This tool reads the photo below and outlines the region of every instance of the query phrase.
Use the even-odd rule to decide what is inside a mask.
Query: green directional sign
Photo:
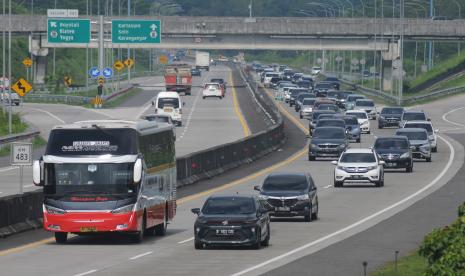
[[[161,35],[160,20],[112,20],[112,43],[117,44],[115,43],[135,44],[139,43],[144,44],[151,43],[155,43],[159,44],[161,41]]]
[[[91,23],[90,19],[67,19],[59,18],[61,19],[48,18],[47,21],[47,37],[49,43],[90,43],[91,33]]]

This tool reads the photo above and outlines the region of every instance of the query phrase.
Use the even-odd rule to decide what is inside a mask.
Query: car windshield
[[[314,131],[312,138],[315,139],[345,139],[345,133],[344,129],[340,128],[316,128]]]
[[[224,80],[222,79],[211,79],[210,83],[211,82],[216,83],[220,83],[220,84],[224,83]]]
[[[410,140],[428,140],[427,133],[423,131],[419,131],[415,132],[411,131],[407,132],[408,131],[399,131],[395,134],[401,136],[405,136]]]
[[[408,143],[406,140],[402,139],[377,139],[374,146],[375,149],[404,149],[408,148]]]
[[[358,125],[358,121],[356,117],[350,116],[352,117],[348,117],[344,118],[345,124],[348,125]]]
[[[248,214],[255,213],[255,206],[253,198],[239,197],[220,197],[218,198],[211,198],[206,201],[202,209],[202,213],[208,215],[226,214],[233,215],[244,214]]]
[[[179,99],[177,98],[159,98],[157,107],[160,108],[171,107],[175,108],[179,108]]]
[[[315,99],[304,99],[302,103],[302,105],[307,106],[311,106],[315,103]]]
[[[366,119],[368,118],[366,113],[364,112],[350,112],[352,113],[348,113],[348,115],[353,116],[359,119]]]
[[[318,112],[314,112],[312,115],[312,119],[315,120],[317,120],[318,119],[320,115],[325,114],[330,114],[332,113]]]
[[[375,163],[376,161],[375,155],[372,153],[344,153],[341,157],[340,162],[345,163]]]
[[[340,120],[319,120],[317,124],[317,127],[329,126],[338,127],[345,127],[345,125],[344,121]]]
[[[316,85],[315,88],[316,89],[328,89],[332,88],[332,84],[330,83],[320,83]]]
[[[381,114],[402,114],[404,110],[403,108],[383,108],[381,112]]]
[[[373,107],[375,106],[373,101],[365,100],[357,100],[356,102],[356,106],[362,106]]]
[[[169,117],[167,116],[148,116],[147,115],[146,120],[151,121],[161,122],[165,123],[169,123],[170,121],[169,122]]]
[[[423,112],[406,112],[402,114],[404,115],[403,116],[402,119],[405,121],[424,120],[426,120],[426,116],[425,115]]]
[[[330,91],[329,93],[328,91],[327,97],[332,98],[340,99],[344,99],[345,97],[344,93],[342,92],[338,92]]]
[[[365,98],[362,96],[349,96],[347,99],[348,102],[356,102],[356,100]]]
[[[307,189],[308,185],[307,180],[305,175],[273,175],[267,177],[264,182],[262,188],[263,191],[303,191]]]
[[[432,133],[433,131],[432,126],[431,124],[423,123],[408,123],[404,125],[404,128],[420,128],[425,129],[428,133]]]

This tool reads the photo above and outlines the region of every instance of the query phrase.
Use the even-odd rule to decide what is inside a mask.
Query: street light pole
[[[429,41],[428,44],[428,53],[429,51],[428,58],[428,69],[431,70],[432,66],[433,52],[432,45],[432,41]],[[429,5],[430,10],[429,13],[430,18],[432,18],[434,14],[434,4],[433,0],[430,0]]]
[[[128,0],[127,13],[128,18],[131,14],[131,0]],[[131,70],[128,66],[128,83],[130,82],[131,76]],[[127,51],[127,58],[129,59],[131,55],[130,54],[130,48],[128,48]]]
[[[398,105],[400,106],[402,102],[403,92],[403,43],[404,37],[403,33],[404,33],[403,29],[404,13],[404,0],[400,0],[400,71],[399,86]]]
[[[2,91],[2,97],[4,97],[5,88],[6,80],[6,35],[5,28],[3,28],[2,33],[2,76],[3,80]],[[3,0],[3,18],[5,18],[5,12],[6,0]],[[5,111],[5,101],[3,101],[3,111]]]
[[[8,95],[9,99],[8,104],[8,126],[9,134],[13,133],[12,132],[12,109],[11,92],[11,88],[13,81],[12,81],[11,60],[11,31],[12,27],[11,22],[11,0],[9,0],[9,6],[8,27],[8,77],[10,83],[8,91]]]

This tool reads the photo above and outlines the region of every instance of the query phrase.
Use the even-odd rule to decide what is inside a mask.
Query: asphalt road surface
[[[450,131],[462,131],[463,127],[447,121],[464,115],[465,109],[459,109],[442,118],[448,111],[465,106],[465,97],[455,97],[425,106],[436,128],[443,132],[439,141],[439,152],[433,155],[433,163],[419,162],[415,163],[414,172],[409,174],[402,172],[386,172],[384,188],[374,188],[369,185],[351,185],[336,189],[332,185],[332,176],[334,168],[328,160],[311,162],[307,161],[307,150],[303,148],[291,157],[281,160],[267,168],[261,168],[259,162],[250,164],[250,168],[256,166],[260,170],[242,178],[231,181],[225,180],[224,185],[217,188],[196,193],[178,200],[178,212],[165,237],[148,238],[141,244],[135,245],[120,237],[72,237],[66,245],[58,245],[51,239],[46,239],[4,251],[0,251],[0,266],[6,275],[14,274],[21,275],[33,274],[64,275],[125,275],[137,273],[139,275],[153,275],[159,272],[165,275],[256,275],[268,272],[351,237],[368,229],[402,211],[447,183],[463,165],[464,153],[462,145],[446,135]],[[283,171],[310,172],[317,183],[320,205],[320,219],[310,223],[303,222],[302,219],[274,219],[271,225],[272,233],[270,246],[259,251],[238,248],[224,249],[195,250],[193,246],[193,224],[195,217],[189,209],[200,206],[211,193],[253,194],[253,186],[261,183],[266,175],[274,171]],[[372,135],[363,135],[361,147],[370,147],[376,136],[389,135],[393,133],[393,129],[377,130],[376,123],[372,121]],[[307,122],[297,118],[295,112],[283,105],[282,112],[301,129],[301,138],[304,142]],[[308,267],[304,271],[311,275]]]

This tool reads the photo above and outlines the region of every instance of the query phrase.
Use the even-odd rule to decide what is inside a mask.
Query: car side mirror
[[[337,165],[338,163],[338,161],[334,160],[330,162],[332,163],[330,164]]]
[[[260,193],[261,189],[259,186],[254,186],[254,190],[257,191],[259,191]]]
[[[39,160],[35,160],[33,163],[33,181],[34,185],[39,186],[43,186],[43,183],[41,183],[41,169],[40,162]]]
[[[182,105],[185,106],[185,102],[184,101]]]
[[[410,150],[415,150],[415,146],[410,146]]]
[[[139,157],[134,164],[133,181],[135,183],[139,183],[141,181],[142,177],[142,169],[143,171],[142,165],[142,161]]]
[[[427,121],[431,121],[431,119],[429,118],[427,118]]]
[[[155,105],[154,101],[151,102],[152,106],[156,106]]]
[[[385,161],[381,160],[379,161],[379,165],[385,165]]]
[[[439,132],[439,129],[435,129],[434,132],[437,133]]]
[[[200,213],[200,208],[194,208],[190,210],[192,211],[191,212],[197,215],[201,214]]]

